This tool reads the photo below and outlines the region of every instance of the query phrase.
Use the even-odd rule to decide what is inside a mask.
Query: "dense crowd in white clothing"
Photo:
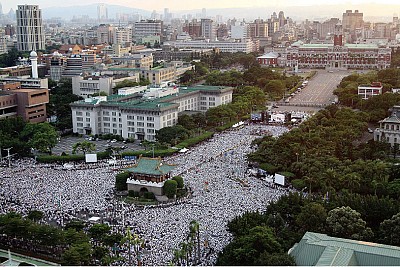
[[[251,141],[267,133],[277,137],[288,130],[283,126],[249,125],[242,128],[219,133],[209,140],[191,148],[187,153],[175,155],[164,159],[166,163],[177,164],[172,175],[181,175],[192,192],[191,198],[173,205],[140,208],[127,204],[123,205],[113,200],[109,200],[113,190],[116,172],[105,163],[96,165],[98,167],[65,170],[55,165],[37,164],[32,160],[21,160],[14,162],[11,168],[1,168],[0,173],[0,213],[15,211],[26,215],[31,209],[44,211],[46,220],[59,223],[65,222],[74,218],[86,218],[90,215],[100,215],[104,221],[110,221],[119,230],[123,228],[123,222],[146,241],[146,250],[142,257],[143,265],[166,265],[172,260],[173,252],[186,237],[189,230],[189,224],[193,219],[200,223],[200,237],[202,241],[208,240],[209,253],[204,249],[202,265],[213,265],[216,261],[217,255],[232,238],[226,228],[229,221],[247,211],[265,210],[267,204],[286,193],[288,189],[273,187],[268,183],[252,176],[247,172],[248,164],[245,156],[251,151]],[[126,261],[117,263],[123,265],[128,264]]]

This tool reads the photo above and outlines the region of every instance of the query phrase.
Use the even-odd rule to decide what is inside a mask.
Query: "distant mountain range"
[[[380,21],[385,22],[390,21],[394,13],[400,14],[400,4],[396,5],[383,5],[372,3],[369,4],[355,5],[331,5],[305,6],[273,7],[260,7],[207,9],[207,16],[215,17],[217,15],[223,15],[224,18],[231,18],[251,20],[256,18],[269,19],[273,11],[277,13],[281,10],[288,16],[297,21],[306,19],[319,21],[335,17],[342,18],[342,14],[348,9],[357,10],[364,13],[364,18],[369,21]],[[87,15],[92,18],[97,18],[97,4],[76,6],[64,7],[55,7],[43,8],[43,18],[60,17],[64,19],[70,19],[74,16],[78,16]],[[149,18],[152,11],[141,9],[117,5],[107,5],[108,17],[113,20],[116,17],[116,13],[135,14],[139,14],[145,18]],[[170,10],[174,15],[174,17],[181,17],[182,15],[189,14],[195,15],[202,12],[199,10],[182,10],[180,11]]]
[[[97,4],[93,4],[89,5],[76,6],[62,7],[50,7],[42,9],[44,19],[47,19],[55,17],[60,17],[64,19],[70,19],[76,16],[88,15],[91,18],[97,18]],[[127,7],[118,5],[106,5],[108,13],[108,18],[113,19],[115,18],[117,13],[133,14],[137,14],[141,15],[145,17],[150,17],[151,12],[146,10],[134,8]]]

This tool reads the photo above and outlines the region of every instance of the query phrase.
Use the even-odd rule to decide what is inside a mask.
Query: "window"
[[[154,121],[154,117],[147,117],[147,121]]]
[[[110,121],[110,117],[104,117],[103,120],[106,121]]]
[[[154,123],[147,123],[147,127],[152,128],[154,128]]]
[[[144,121],[144,116],[137,116],[137,120],[142,121]]]
[[[83,127],[83,123],[77,123],[77,127]]]
[[[76,112],[76,116],[82,116],[82,112],[78,111]]]
[[[86,116],[90,116],[90,112],[86,112]]]
[[[116,112],[112,112],[112,116],[116,116]]]
[[[145,133],[144,128],[137,128],[137,132],[144,133],[144,131]]]
[[[75,118],[78,120],[76,121],[83,121],[83,119],[84,118],[80,117]]]
[[[86,122],[90,122],[90,118],[86,118]]]
[[[154,133],[154,129],[147,129],[147,133],[151,133],[150,134]]]
[[[110,127],[110,123],[104,123],[104,127]]]
[[[136,124],[132,121],[128,121],[128,126],[134,126]]]
[[[144,122],[137,122],[137,126],[142,127],[144,127]]]

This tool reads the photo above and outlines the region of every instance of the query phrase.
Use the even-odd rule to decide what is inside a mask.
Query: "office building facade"
[[[42,17],[41,10],[38,5],[19,5],[16,12],[17,24],[17,47],[19,51],[36,51],[45,49],[45,37],[44,30],[42,22]]]

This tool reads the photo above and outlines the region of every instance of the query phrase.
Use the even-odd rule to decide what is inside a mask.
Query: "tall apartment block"
[[[45,50],[45,37],[44,30],[42,22],[42,17],[41,10],[38,5],[18,5],[18,8],[16,12],[17,24],[17,43],[19,51],[30,51]]]

